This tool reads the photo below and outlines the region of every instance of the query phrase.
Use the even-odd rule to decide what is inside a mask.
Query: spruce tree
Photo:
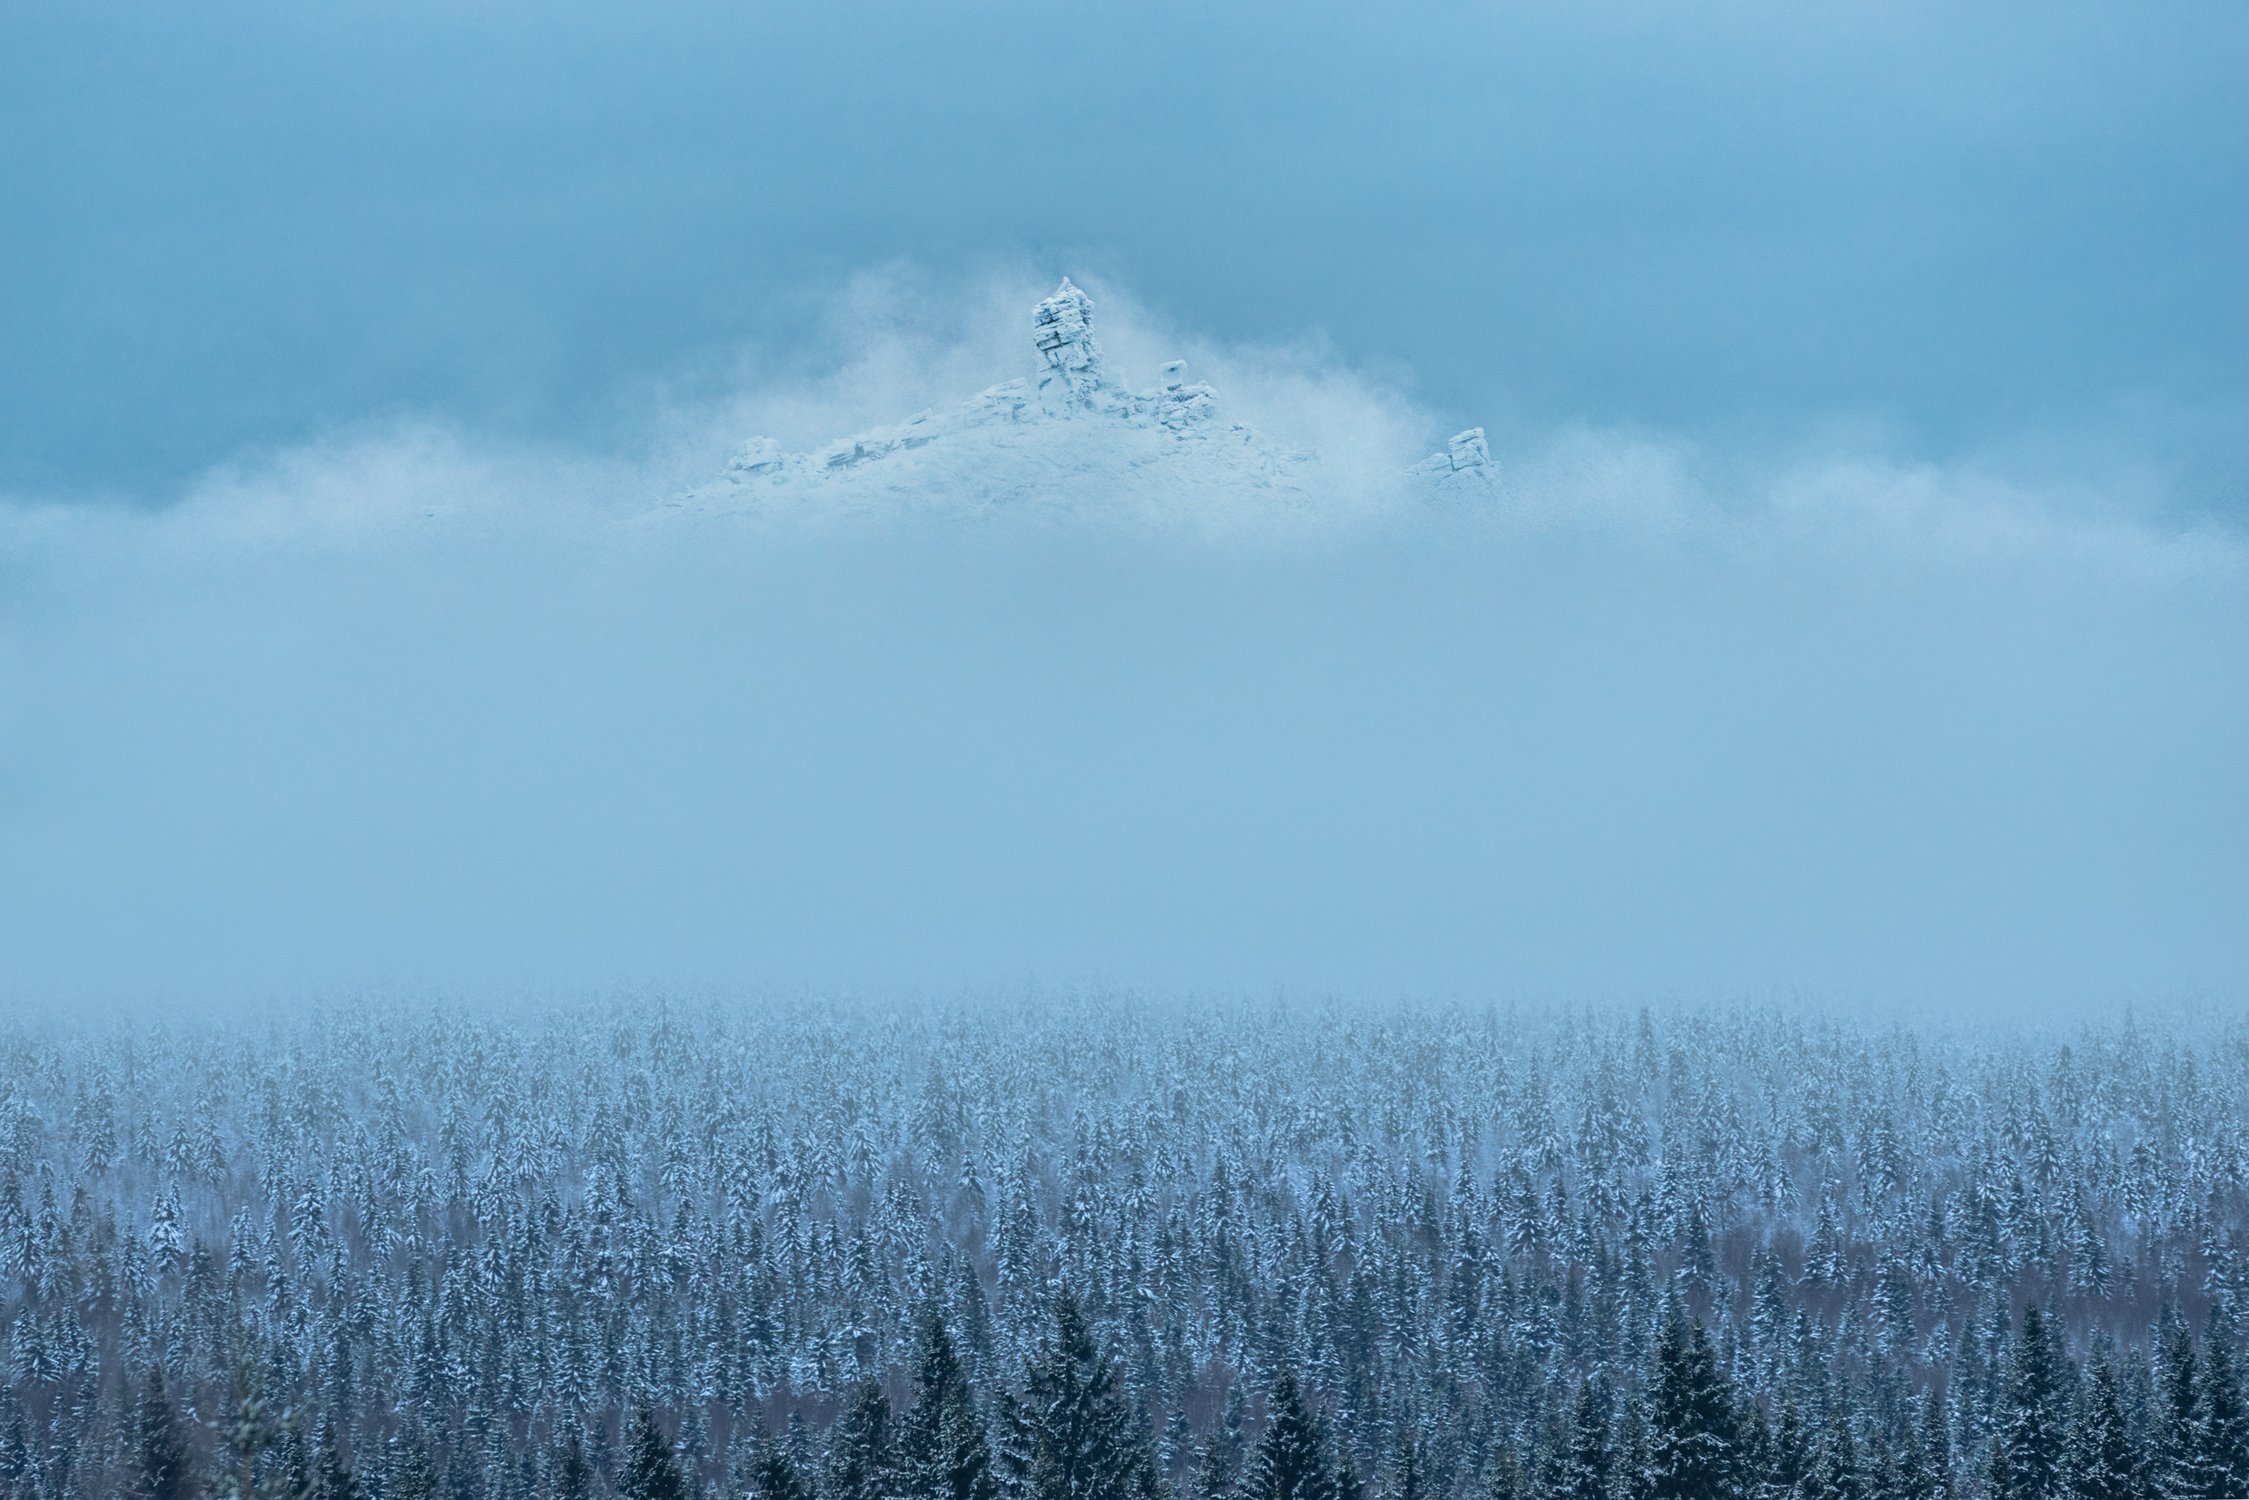
[[[302,1424],[292,1411],[284,1414],[284,1427],[278,1471],[272,1493],[283,1500],[301,1500],[312,1495],[315,1483],[315,1467],[313,1454]]]
[[[1556,1487],[1556,1500],[1609,1500],[1613,1462],[1606,1400],[1593,1380],[1580,1387],[1570,1417],[1565,1462]]]
[[[1647,1493],[1651,1450],[1646,1391],[1637,1389],[1613,1406],[1611,1415],[1610,1458],[1613,1486],[1628,1500],[1650,1500]]]
[[[194,1490],[186,1428],[167,1391],[161,1365],[150,1366],[135,1413],[133,1461],[129,1493],[133,1500],[187,1500]]]
[[[1948,1404],[1944,1396],[1934,1388],[1924,1394],[1919,1417],[1917,1451],[1919,1456],[1924,1500],[1952,1500],[1955,1486]]]
[[[297,1431],[287,1410],[276,1412],[245,1362],[236,1370],[234,1406],[231,1419],[220,1425],[224,1467],[216,1490],[220,1500],[297,1500],[309,1486],[309,1472],[301,1473],[301,1449],[295,1454]]]
[[[2193,1471],[2199,1495],[2206,1497],[2249,1497],[2249,1412],[2245,1412],[2243,1393],[2233,1363],[2229,1331],[2215,1311],[2206,1333],[2193,1425],[2195,1452]]]
[[[309,1494],[312,1500],[367,1500],[367,1492],[343,1454],[337,1430],[332,1420],[324,1426],[318,1458],[314,1466]]]
[[[1992,1489],[1994,1500],[2052,1500],[2062,1493],[2063,1463],[2067,1445],[2066,1359],[2036,1302],[2026,1306],[2008,1371],[1993,1458]]]
[[[1334,1473],[1323,1426],[1305,1404],[1295,1373],[1284,1369],[1269,1399],[1267,1428],[1253,1451],[1247,1485],[1249,1500],[1334,1500]]]
[[[1502,1442],[1495,1450],[1486,1463],[1482,1500],[1530,1500],[1531,1492],[1528,1479],[1513,1447]]]
[[[1138,1500],[1155,1494],[1158,1484],[1143,1417],[1120,1388],[1112,1365],[1098,1351],[1075,1298],[1065,1292],[1055,1299],[1053,1333],[1029,1370],[1021,1402],[1012,1404],[1006,1460],[1013,1492],[1045,1500]]]
[[[1830,1418],[1825,1427],[1819,1447],[1800,1491],[1807,1500],[1864,1500],[1866,1487],[1857,1447],[1848,1419],[1839,1414]]]
[[[1762,1493],[1773,1496],[1789,1496],[1803,1494],[1810,1486],[1815,1464],[1814,1440],[1798,1407],[1792,1402],[1783,1402],[1771,1430],[1769,1456]]]
[[[1022,1393],[1004,1389],[998,1394],[993,1419],[993,1469],[1003,1500],[1033,1500],[1034,1492],[1031,1474],[1038,1442],[1030,1409]]]
[[[1907,1423],[1898,1433],[1894,1444],[1885,1454],[1877,1490],[1886,1500],[1926,1500],[1932,1488],[1919,1431]]]
[[[422,1429],[417,1424],[408,1427],[393,1439],[388,1460],[388,1477],[383,1487],[384,1500],[431,1500],[437,1493],[438,1484]]]
[[[2181,1323],[2173,1322],[2163,1346],[2158,1389],[2157,1438],[2160,1492],[2173,1500],[2190,1500],[2201,1495],[2201,1446],[2199,1430],[2201,1403],[2200,1365],[2191,1332]]]
[[[1698,1321],[1689,1326],[1684,1317],[1675,1313],[1667,1322],[1657,1354],[1651,1421],[1648,1494],[1655,1500],[1716,1500],[1733,1492],[1737,1470],[1737,1426],[1732,1395],[1724,1376],[1719,1372],[1706,1332]]]
[[[1234,1490],[1234,1465],[1231,1446],[1221,1436],[1206,1439],[1197,1446],[1183,1500],[1229,1500]]]
[[[941,1314],[932,1308],[925,1323],[922,1355],[915,1376],[917,1399],[899,1425],[897,1491],[916,1500],[996,1500],[998,1491],[989,1439],[976,1409],[955,1349]]]
[[[767,1433],[760,1433],[756,1445],[756,1455],[751,1474],[752,1500],[814,1500],[813,1488],[784,1446],[776,1441]]]
[[[553,1463],[551,1486],[553,1500],[591,1500],[593,1476],[585,1454],[582,1434],[577,1424],[572,1422],[566,1430]]]
[[[2145,1466],[2125,1420],[2116,1369],[2104,1352],[2089,1362],[2069,1439],[2065,1471],[2066,1494],[2073,1500],[2137,1500],[2146,1493]]]
[[[1166,1476],[1177,1476],[1184,1472],[1191,1460],[1195,1447],[1192,1427],[1183,1411],[1174,1409],[1167,1418],[1157,1450],[1157,1461],[1159,1472]]]
[[[1739,1439],[1737,1477],[1740,1493],[1746,1497],[1762,1494],[1772,1463],[1773,1435],[1760,1404],[1752,1399],[1741,1402],[1737,1424]]]
[[[660,1427],[652,1408],[642,1405],[636,1420],[623,1473],[619,1476],[618,1487],[621,1500],[686,1500],[687,1486],[673,1446]]]
[[[1382,1500],[1428,1500],[1428,1483],[1419,1435],[1409,1428],[1401,1440],[1382,1491]]]
[[[879,1381],[869,1379],[861,1384],[834,1429],[829,1450],[823,1490],[829,1500],[881,1500],[891,1492],[890,1477],[894,1464],[891,1405]]]

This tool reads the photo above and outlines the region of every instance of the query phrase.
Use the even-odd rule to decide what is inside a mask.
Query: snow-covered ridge
[[[770,436],[751,438],[717,479],[678,495],[667,508],[712,513],[782,511],[807,506],[848,509],[871,506],[978,510],[1018,504],[1070,505],[1088,497],[1165,507],[1194,503],[1214,490],[1269,499],[1280,505],[1303,501],[1318,471],[1319,455],[1275,444],[1247,424],[1222,420],[1218,394],[1209,384],[1189,379],[1185,360],[1167,362],[1154,389],[1132,390],[1106,365],[1092,328],[1093,300],[1067,278],[1033,310],[1032,333],[1039,364],[1035,374],[994,385],[949,412],[930,411],[805,452],[790,452]],[[1472,497],[1497,494],[1499,473],[1480,427],[1451,438],[1448,449],[1406,470],[1407,482],[1419,492]]]

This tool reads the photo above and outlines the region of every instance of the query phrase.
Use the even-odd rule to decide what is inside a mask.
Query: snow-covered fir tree
[[[1043,995],[1017,1004],[604,1005],[518,1014],[370,1008],[288,1021],[10,1027],[0,1044],[0,1494],[34,1500],[280,1495],[362,1500],[698,1497],[702,1500],[1247,1500],[1645,1500],[1709,1496],[2203,1500],[2249,1492],[2241,1247],[2249,1243],[2249,1020],[2221,1015],[2038,1032],[1868,1023],[1755,1007],[1637,1012],[1189,1005]]]

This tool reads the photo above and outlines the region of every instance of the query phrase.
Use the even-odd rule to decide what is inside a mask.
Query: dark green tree
[[[343,1454],[339,1435],[332,1419],[324,1426],[317,1459],[314,1463],[310,1489],[311,1500],[367,1500],[367,1492]]]
[[[880,1383],[871,1379],[861,1383],[837,1424],[829,1448],[823,1490],[829,1500],[881,1500],[888,1492],[894,1457],[891,1404]]]
[[[813,1488],[784,1445],[776,1441],[767,1433],[759,1433],[756,1445],[756,1453],[751,1472],[752,1500],[814,1500]]]
[[[1816,1461],[1814,1438],[1798,1406],[1792,1400],[1779,1403],[1770,1434],[1768,1458],[1759,1492],[1773,1497],[1802,1495],[1810,1488]]]
[[[1031,1412],[1022,1393],[1004,1388],[999,1394],[994,1415],[993,1471],[1002,1495],[1008,1500],[1027,1500],[1032,1494],[1030,1476],[1037,1441]]]
[[[2200,1364],[2191,1331],[2182,1323],[2173,1321],[2163,1342],[2158,1375],[2158,1407],[2155,1417],[2159,1492],[2177,1500],[2201,1495],[2201,1445],[2198,1426],[2201,1404]]]
[[[1234,1464],[1231,1446],[1221,1436],[1204,1440],[1196,1449],[1185,1494],[1185,1500],[1228,1500],[1234,1489]]]
[[[1008,1492],[1038,1500],[1137,1500],[1157,1494],[1158,1481],[1143,1416],[1120,1387],[1112,1364],[1100,1354],[1075,1298],[1065,1292],[1056,1298],[1052,1335],[1031,1366],[1020,1401],[1010,1404],[1004,1462]]]
[[[150,1366],[134,1416],[133,1459],[129,1493],[133,1500],[186,1500],[193,1492],[192,1462],[185,1425],[167,1391],[162,1366]]]
[[[1760,1494],[1772,1463],[1773,1434],[1760,1404],[1752,1398],[1740,1402],[1737,1419],[1739,1442],[1737,1475],[1741,1495],[1752,1496]]]
[[[314,1447],[308,1440],[303,1423],[292,1414],[285,1430],[282,1450],[286,1486],[285,1493],[293,1497],[310,1497],[315,1493],[317,1465]]]
[[[1486,1464],[1482,1500],[1530,1500],[1531,1491],[1528,1479],[1513,1447],[1503,1442],[1494,1450]]]
[[[1923,1397],[1918,1420],[1916,1449],[1920,1465],[1921,1493],[1928,1500],[1951,1500],[1956,1490],[1948,1403],[1939,1391],[1931,1388]]]
[[[2193,1439],[2196,1451],[2193,1469],[2198,1495],[2205,1497],[2249,1497],[2249,1411],[2245,1411],[2243,1393],[2233,1360],[2230,1331],[2215,1312],[2203,1342],[2203,1355],[2193,1422]]]
[[[390,1446],[388,1460],[388,1477],[383,1487],[384,1500],[431,1500],[437,1493],[437,1478],[422,1429],[417,1425],[410,1425],[394,1437]]]
[[[1382,1490],[1382,1500],[1428,1500],[1429,1491],[1425,1462],[1419,1435],[1409,1428],[1399,1443]]]
[[[988,1436],[977,1411],[955,1348],[941,1314],[933,1309],[926,1318],[922,1354],[916,1373],[916,1401],[899,1424],[897,1492],[921,1500],[994,1500],[999,1493]]]
[[[1614,1466],[1607,1398],[1596,1382],[1589,1380],[1579,1389],[1570,1416],[1565,1460],[1555,1488],[1557,1500],[1608,1500]]]
[[[1253,1450],[1246,1487],[1250,1500],[1334,1500],[1334,1469],[1322,1424],[1305,1403],[1295,1373],[1284,1370],[1269,1397],[1266,1429]]]
[[[1658,1348],[1650,1427],[1649,1494],[1655,1500],[1717,1500],[1734,1492],[1738,1467],[1738,1429],[1733,1396],[1726,1378],[1719,1370],[1704,1327],[1675,1313],[1668,1321]]]
[[[301,1500],[310,1486],[309,1466],[304,1463],[301,1439],[289,1410],[276,1408],[265,1396],[247,1363],[237,1370],[232,1414],[219,1428],[224,1466],[217,1489],[218,1500]]]
[[[1800,1493],[1808,1500],[1864,1500],[1867,1487],[1855,1440],[1848,1419],[1840,1414],[1827,1421],[1809,1471],[1802,1482]]]
[[[2035,1303],[2026,1305],[2006,1376],[1993,1451],[1991,1492],[1995,1500],[2051,1500],[2061,1494],[2069,1431],[2067,1388],[2072,1376],[2048,1320]]]
[[[2071,1428],[2065,1464],[2065,1493],[2073,1500],[2139,1500],[2146,1492],[2145,1465],[2128,1426],[2113,1362],[2103,1353],[2089,1361]]]
[[[1916,1429],[1907,1424],[1897,1435],[1896,1441],[1885,1451],[1876,1488],[1883,1500],[1925,1500],[1930,1488],[1920,1436]]]
[[[623,1472],[617,1477],[620,1500],[686,1500],[688,1486],[672,1444],[660,1426],[651,1407],[641,1406],[628,1445]]]
[[[574,1421],[565,1429],[552,1464],[551,1487],[553,1500],[592,1500],[593,1478],[591,1467],[587,1460],[582,1431]]]

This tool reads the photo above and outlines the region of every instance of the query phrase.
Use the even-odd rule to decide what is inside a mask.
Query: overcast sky
[[[1011,984],[1025,979],[1541,997],[1796,994],[1961,1008],[2249,1001],[2249,5],[1873,4],[1232,5],[373,3],[148,5],[0,2],[0,1002],[524,984]],[[1128,377],[1187,352],[1227,416],[1327,457],[1283,526],[1268,495],[1205,484],[1159,525],[1081,472],[1016,523],[733,524],[635,517],[759,431],[811,446],[1029,372],[1028,306],[1065,271],[1095,288],[1101,337]],[[1506,484],[1470,515],[1427,509],[1384,478],[1470,422],[1489,425]]]
[[[2149,504],[2243,518],[2249,439],[2249,9],[2237,4],[1399,4],[589,3],[585,0],[149,5],[19,0],[0,9],[0,493],[160,502],[214,461],[401,413],[623,450],[643,441],[651,391],[705,393],[808,355],[821,305],[854,274],[903,258],[942,278],[1000,263],[1111,277],[1181,324],[1229,341],[1329,338],[1337,355],[1409,385],[1439,424],[1483,421],[1514,437],[1560,421],[1633,424],[1751,447],[1833,433],[1930,460],[2003,450],[2029,463],[2155,472]]]

